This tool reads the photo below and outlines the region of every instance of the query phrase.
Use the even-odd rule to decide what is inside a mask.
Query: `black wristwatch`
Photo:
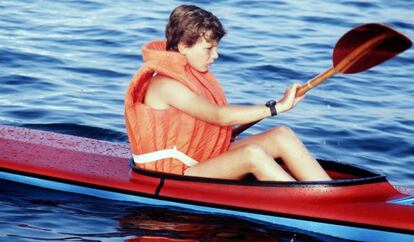
[[[268,107],[269,107],[271,114],[272,117],[277,115],[276,104],[278,103],[274,100],[270,100],[268,101],[267,101],[265,105]]]

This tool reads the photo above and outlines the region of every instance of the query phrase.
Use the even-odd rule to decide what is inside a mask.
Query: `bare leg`
[[[247,144],[254,144],[258,145],[267,153],[273,157],[282,159],[292,174],[299,180],[305,181],[314,180],[332,180],[316,160],[310,153],[293,131],[289,128],[282,126],[280,126],[263,133],[245,138],[235,142],[231,145],[230,149],[236,149]]]
[[[261,147],[253,144],[249,144],[247,145],[242,145],[211,159],[192,167],[188,168],[185,173],[185,175],[230,179],[238,179],[248,173],[253,173],[258,180],[279,181],[292,181],[296,180],[293,178],[274,161],[272,157],[265,152]]]

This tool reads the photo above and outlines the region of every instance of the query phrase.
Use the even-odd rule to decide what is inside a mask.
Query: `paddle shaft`
[[[299,87],[296,93],[296,97],[298,97],[302,96],[307,92],[323,82],[329,78],[337,73],[334,67],[332,66],[326,70],[304,84]]]

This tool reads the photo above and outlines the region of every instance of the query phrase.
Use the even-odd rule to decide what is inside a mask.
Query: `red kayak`
[[[137,168],[131,160],[128,145],[48,132],[8,126],[0,126],[0,178],[26,184],[110,199],[168,206],[173,206],[205,212],[239,216],[337,237],[361,241],[414,241],[414,197],[403,193],[395,189],[384,176],[373,171],[347,164],[329,161],[320,161],[322,165],[335,180],[322,182],[260,182],[253,179],[229,180],[181,176],[147,171]]]

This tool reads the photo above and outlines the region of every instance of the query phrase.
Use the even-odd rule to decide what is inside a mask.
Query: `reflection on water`
[[[224,216],[218,216],[210,214],[198,214],[168,209],[156,208],[147,208],[144,210],[138,210],[131,214],[120,219],[120,224],[122,228],[138,235],[134,238],[127,241],[158,241],[158,239],[163,238],[161,241],[200,241],[211,242],[250,241],[324,241],[324,239],[302,234],[285,228],[259,224],[237,218]]]

